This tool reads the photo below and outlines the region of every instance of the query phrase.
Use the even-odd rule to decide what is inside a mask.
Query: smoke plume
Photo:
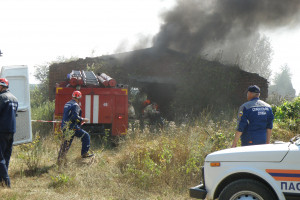
[[[163,15],[164,24],[161,26],[160,31],[153,39],[153,46],[160,48],[169,48],[191,54],[202,54],[215,47],[222,47],[222,50],[230,49],[233,46],[230,44],[236,44],[251,38],[255,34],[262,30],[268,30],[276,28],[286,27],[290,28],[298,25],[300,16],[300,0],[177,0],[177,4],[175,8]]]

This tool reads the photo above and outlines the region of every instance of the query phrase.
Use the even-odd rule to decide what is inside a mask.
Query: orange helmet
[[[149,105],[149,104],[152,102],[148,99],[144,101],[143,104],[145,106]]]
[[[79,91],[74,91],[72,95],[73,99],[74,98],[80,99],[82,96],[81,92]]]
[[[9,81],[5,78],[0,78],[0,85],[8,88],[9,86]]]

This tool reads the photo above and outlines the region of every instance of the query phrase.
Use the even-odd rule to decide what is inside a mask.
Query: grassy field
[[[204,161],[205,155],[213,151],[230,147],[235,131],[235,120],[214,122],[202,116],[201,119],[194,122],[177,125],[171,121],[163,130],[158,131],[147,128],[140,130],[137,123],[129,129],[127,137],[115,148],[111,148],[97,137],[92,137],[92,150],[96,153],[94,158],[80,159],[81,141],[75,139],[67,156],[67,160],[63,166],[58,166],[56,162],[60,141],[50,132],[48,136],[40,137],[36,134],[34,143],[14,147],[9,172],[12,184],[12,189],[0,189],[1,199],[10,200],[45,200],[64,199],[69,200],[77,199],[90,200],[107,199],[111,200],[118,199],[189,199],[188,188],[199,183],[201,176],[200,167]],[[280,128],[275,124],[273,140],[281,140],[286,141],[295,134]]]

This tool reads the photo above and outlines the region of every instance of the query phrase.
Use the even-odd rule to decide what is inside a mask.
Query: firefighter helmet
[[[80,99],[82,96],[81,92],[76,90],[76,91],[73,92],[72,97],[75,98]]]
[[[8,88],[9,86],[9,81],[5,78],[0,78],[0,85]]]
[[[151,101],[148,99],[143,102],[143,106],[145,106],[150,105]]]

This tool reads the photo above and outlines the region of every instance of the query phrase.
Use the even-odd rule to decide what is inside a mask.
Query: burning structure
[[[245,101],[246,90],[249,85],[256,84],[261,87],[263,99],[267,97],[268,84],[267,80],[256,74],[243,71],[236,66],[227,66],[215,61],[210,61],[167,49],[148,48],[129,52],[92,58],[81,59],[65,63],[54,64],[50,66],[49,79],[49,86],[50,98],[54,99],[55,91],[55,84],[64,80],[67,73],[73,70],[84,70],[88,67],[96,68],[96,73],[106,72],[120,82],[129,85],[129,87],[138,88],[147,95],[149,99],[158,103],[161,111],[166,117],[171,118],[174,114],[173,110],[181,112],[189,112],[193,111],[195,114],[208,106],[222,106],[227,105],[234,106],[238,106]]]
[[[267,80],[258,75],[265,71],[270,71],[269,67],[271,60],[272,51],[262,43],[259,51],[251,46],[251,41],[263,30],[270,30],[281,27],[291,28],[299,24],[300,2],[296,0],[200,0],[177,0],[175,7],[162,15],[163,23],[158,34],[153,39],[153,47],[129,52],[92,58],[81,59],[67,63],[53,64],[50,68],[49,82],[50,98],[54,97],[55,83],[64,80],[63,74],[71,70],[82,70],[88,67],[99,69],[109,74],[120,82],[139,88],[147,94],[149,98],[158,103],[162,112],[166,115],[172,116],[171,110],[175,110],[182,113],[191,112],[197,113],[209,105],[216,106],[232,105],[237,107],[245,101],[246,89],[249,85],[255,84],[261,87],[262,100],[267,97],[268,84]],[[248,64],[252,74],[242,70],[236,65]],[[244,63],[239,62],[241,57],[248,57]],[[269,78],[269,72],[265,77]]]

